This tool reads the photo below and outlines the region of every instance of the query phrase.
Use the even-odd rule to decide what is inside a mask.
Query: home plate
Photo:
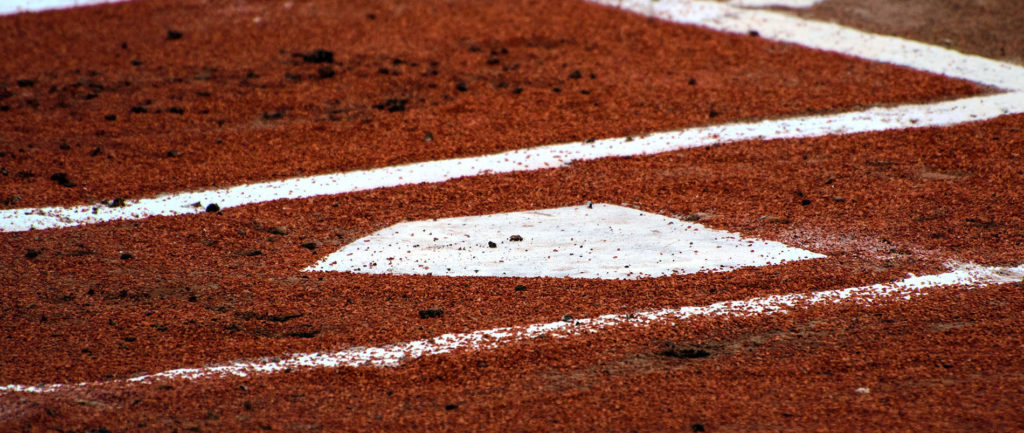
[[[784,262],[820,258],[826,256],[775,242],[742,237],[734,233],[706,228],[698,224],[610,204],[593,204],[560,208],[399,223],[357,240],[326,257],[304,271],[329,271],[377,274],[402,274],[447,276],[558,277],[611,279],[633,279],[702,272],[721,272],[739,268],[779,264]]]

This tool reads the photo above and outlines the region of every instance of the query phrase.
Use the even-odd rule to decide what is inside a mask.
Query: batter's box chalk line
[[[973,289],[1001,283],[1024,281],[1024,265],[1013,267],[990,267],[974,265],[957,265],[946,273],[922,276],[913,276],[894,282],[842,289],[781,295],[772,295],[744,300],[718,302],[709,305],[642,311],[627,315],[613,314],[576,320],[563,320],[526,326],[504,327],[466,333],[446,334],[427,339],[376,347],[354,347],[331,353],[298,353],[270,359],[246,360],[204,367],[176,369],[119,380],[65,384],[20,385],[14,384],[0,386],[0,392],[50,393],[86,389],[103,386],[148,385],[171,380],[217,379],[230,376],[245,377],[286,372],[302,369],[323,368],[398,367],[408,360],[447,353],[457,350],[486,350],[539,337],[560,338],[603,331],[619,326],[645,326],[661,323],[685,325],[686,321],[701,317],[737,317],[782,314],[819,305],[849,302],[868,304],[897,299],[905,300],[925,295],[932,289],[958,287]]]
[[[701,26],[722,32],[743,33],[755,30],[764,38],[896,65],[970,81],[1008,92],[933,103],[871,108],[861,111],[699,127],[652,134],[637,139],[625,137],[543,146],[474,157],[432,161],[380,168],[270,181],[211,190],[171,193],[149,198],[127,200],[123,206],[113,207],[104,204],[0,210],[0,233],[62,228],[120,220],[136,220],[151,217],[202,213],[205,209],[194,204],[217,204],[220,209],[286,199],[297,199],[424,183],[435,183],[465,177],[559,168],[574,162],[614,157],[648,155],[739,141],[791,139],[913,128],[942,127],[986,120],[1006,115],[1024,113],[1024,67],[895,37],[872,34],[834,24],[812,21],[782,13],[738,7],[716,2],[680,0],[590,0],[599,3],[672,22]]]

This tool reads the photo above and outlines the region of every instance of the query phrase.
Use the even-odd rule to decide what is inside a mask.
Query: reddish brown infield
[[[387,344],[458,332],[649,309],[857,286],[942,270],[950,261],[1016,266],[1024,255],[1024,115],[950,127],[734,144],[647,156],[574,163],[570,167],[246,206],[204,214],[107,223],[64,229],[0,234],[0,382],[25,384],[99,381],[239,359]],[[579,2],[289,2],[216,3],[148,1],[0,19],[0,85],[0,163],[3,207],[81,203],[251,181],[470,155],[597,137],[620,136],[697,125],[975,95],[984,90],[970,83],[771,42],[658,22]],[[0,431],[300,431],[407,430],[570,431],[862,430],[870,425],[899,430],[1024,430],[1022,286],[1007,284],[973,290],[953,289],[903,303],[829,305],[773,317],[697,319],[682,326],[627,328],[562,340],[540,338],[487,351],[466,351],[412,360],[396,369],[315,369],[259,377],[166,382],[153,386],[108,385],[48,394],[0,393]],[[358,237],[402,221],[578,205],[588,201],[619,204],[826,254],[828,258],[761,268],[628,281],[543,278],[467,278],[299,272]]]
[[[405,4],[366,2],[297,2],[289,9],[274,1],[250,4],[150,1],[0,18],[0,37],[2,100],[0,159],[6,172],[1,207],[88,203],[262,180],[491,153],[497,151],[596,138],[613,137],[699,125],[842,110],[880,103],[922,102],[979,94],[978,86],[902,68],[766,41],[756,37],[729,35],[652,20],[575,0],[498,2],[484,6],[471,2],[428,1]],[[183,34],[179,39],[167,38],[170,28]],[[51,178],[65,172],[65,183]]]

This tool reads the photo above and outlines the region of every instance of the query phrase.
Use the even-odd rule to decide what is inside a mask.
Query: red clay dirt
[[[321,369],[248,379],[231,379],[51,395],[22,394],[4,397],[5,413],[16,416],[6,429],[98,429],[113,431],[379,431],[383,430],[560,431],[617,431],[625,428],[648,431],[743,431],[760,430],[853,431],[882,427],[889,431],[1014,431],[1024,428],[1019,415],[1024,408],[1024,363],[1013,348],[1024,345],[1023,299],[1021,286],[1012,284],[970,291],[954,289],[910,301],[869,307],[842,305],[759,319],[695,321],[682,326],[603,333],[573,340],[537,340],[492,351],[460,353],[421,359],[399,369]],[[699,347],[710,355],[702,358],[678,358],[664,354],[672,346]]]
[[[1024,142],[1019,115],[954,127],[758,143],[744,143],[638,158],[611,159],[578,164],[565,169],[465,179],[442,184],[411,186],[339,196],[247,206],[214,214],[155,218],[50,231],[2,234],[1,252],[14,265],[0,276],[6,315],[0,375],[6,383],[65,382],[103,379],[255,356],[270,356],[297,351],[337,350],[353,345],[376,345],[501,326],[553,321],[568,313],[576,317],[705,303],[764,295],[854,286],[941,270],[947,261],[1016,264],[1024,254],[1019,197],[1024,196],[1019,149]],[[492,278],[452,278],[299,272],[323,256],[360,237],[400,221],[574,205],[589,200],[625,204],[677,218],[700,212],[714,215],[700,223],[827,254],[827,259],[756,270],[629,281]],[[442,306],[446,312],[442,320],[422,320],[417,311]],[[512,290],[518,283],[530,287],[525,293]],[[315,241],[313,253],[300,245]],[[285,321],[270,318],[302,315]]]
[[[0,235],[0,385],[100,381],[237,359],[381,344],[494,327],[553,321],[567,313],[579,317],[862,285],[942,271],[949,261],[1018,266],[1024,256],[1023,115],[958,126],[767,142],[745,142],[651,156],[590,161],[563,168],[239,207],[220,212]],[[416,3],[371,8],[367,3],[201,3],[150,1],[0,19],[0,29],[25,43],[11,51],[12,37],[2,39],[8,110],[1,113],[3,184],[9,207],[89,201],[279,177],[491,152],[496,150],[742,119],[794,115],[882,102],[925,101],[979,93],[972,84],[767,42],[660,23],[577,2]],[[971,291],[952,289],[921,299],[872,306],[836,305],[767,318],[694,320],[678,326],[625,329],[567,340],[539,339],[491,350],[414,359],[398,369],[323,369],[241,379],[178,381],[151,386],[108,385],[51,394],[0,393],[0,431],[58,431],[645,430],[857,430],[879,426],[895,430],[1022,430],[1022,286],[1009,284]],[[765,268],[634,281],[563,280],[550,278],[449,278],[299,272],[318,259],[369,233],[401,221],[575,205],[589,201],[619,204],[826,254],[829,258]],[[334,77],[294,53],[318,60],[317,47],[334,51]],[[686,360],[664,354],[669,347],[698,347],[709,355]],[[419,309],[444,307],[442,318],[420,319]],[[70,188],[48,179],[56,171],[69,173]],[[147,98],[146,113],[129,112]]]
[[[901,68],[772,42],[745,35],[730,35],[657,21],[574,0],[480,2],[439,0],[388,4],[366,1],[221,2],[149,0],[97,7],[0,17],[0,99],[0,206],[8,208],[89,203],[296,176],[482,154],[511,149],[751,119],[791,116],[858,108],[866,105],[932,101],[981,93],[976,85]]]

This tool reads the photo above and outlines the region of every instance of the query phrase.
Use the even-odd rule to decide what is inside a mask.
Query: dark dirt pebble
[[[123,197],[119,197],[110,201],[108,204],[109,207],[114,208],[125,207],[126,205],[126,201]]]
[[[257,256],[264,254],[259,250],[253,249],[251,250],[243,250],[238,253],[241,255],[250,257]]]
[[[570,79],[578,79],[582,78],[582,74],[579,70],[575,70],[571,72],[568,77]]]
[[[690,78],[688,82],[688,86],[689,85],[693,86],[697,84],[697,80],[693,78]]]
[[[692,359],[708,357],[712,354],[703,348],[698,347],[670,344],[659,354],[666,356],[685,359]]]
[[[384,110],[390,112],[401,112],[406,110],[406,104],[410,101],[407,99],[389,99],[384,102],[379,104],[374,105],[373,108],[380,110]]]
[[[218,204],[214,203],[210,203],[205,209],[205,211],[211,213],[215,212],[219,212],[221,209]]]
[[[509,241],[517,242],[522,241],[523,241],[523,237],[519,235],[512,235],[511,237],[510,235]]]
[[[113,121],[117,120],[117,116],[114,114],[109,114],[103,117],[108,121]]]
[[[432,133],[433,132],[427,132],[425,133],[423,139],[424,142],[432,142],[434,141],[434,137]]]
[[[562,316],[560,320],[564,322],[570,322],[570,323],[575,321],[575,317],[570,314],[566,314]]]
[[[35,80],[27,79],[20,79],[16,81],[16,83],[18,87],[29,87],[34,86],[36,82]]]
[[[721,114],[716,110],[713,109],[709,111],[708,115],[711,119],[712,118],[719,116]]]
[[[527,289],[528,288],[524,285],[516,285],[514,288],[515,291],[526,291]]]
[[[236,313],[237,316],[245,320],[257,320],[270,322],[283,323],[293,319],[301,317],[305,315],[305,313],[293,313],[276,315],[270,314],[261,314],[249,312],[245,312],[241,313]]]
[[[175,114],[184,114],[185,110],[183,108],[179,107],[168,107],[167,112]]]
[[[134,106],[130,108],[130,112],[133,113],[139,114],[140,113],[147,113],[148,111],[147,107],[143,106]]]
[[[704,425],[699,423],[698,423],[691,425],[691,430],[694,432],[702,432],[706,431]]]
[[[334,55],[332,51],[325,50],[321,49],[317,49],[307,53],[301,55],[304,62],[311,63],[330,63],[334,61]]]
[[[33,259],[39,256],[42,253],[38,250],[32,249],[26,250],[25,257],[29,259]]]
[[[492,241],[488,241],[488,247],[491,248],[497,248],[497,244],[496,243]]]
[[[807,199],[803,199],[800,204],[803,206],[807,206],[811,204],[811,200]]]
[[[272,234],[279,235],[286,235],[290,232],[289,231],[286,227],[282,226],[274,226],[269,229],[268,232]]]
[[[455,87],[457,91],[464,92],[468,90],[468,87],[466,83],[462,82],[458,83],[457,83]]]
[[[168,30],[167,32],[166,39],[169,40],[178,40],[182,38],[183,36],[183,32],[175,30]]]
[[[300,244],[301,247],[310,250],[315,250],[318,246],[319,245],[315,242],[306,242],[308,243],[304,243]]]
[[[57,182],[60,186],[69,187],[73,187],[77,185],[70,181],[67,174],[62,172],[52,174],[49,179]]]
[[[170,150],[166,153],[167,158],[168,157],[178,157],[182,155],[183,154],[179,151],[174,149]]]
[[[434,318],[440,317],[444,314],[444,310],[441,308],[428,308],[430,309],[420,310],[418,314],[421,319]]]
[[[300,338],[314,338],[319,334],[320,330],[314,330],[310,331],[292,332],[285,335],[289,337]]]
[[[137,341],[137,338],[132,336],[127,336],[129,337],[124,337],[123,340],[127,342],[133,342]]]
[[[275,120],[283,118],[285,114],[284,111],[279,110],[277,111],[267,112],[262,115],[263,119],[268,120]]]
[[[133,259],[134,256],[132,254],[128,253],[123,253],[120,255],[120,259],[123,260],[128,260]]]
[[[449,404],[445,406],[445,410],[453,410],[458,409],[459,405],[455,404]]]
[[[514,94],[519,94],[523,92],[523,88],[521,87],[517,87],[512,90],[513,95]]]

